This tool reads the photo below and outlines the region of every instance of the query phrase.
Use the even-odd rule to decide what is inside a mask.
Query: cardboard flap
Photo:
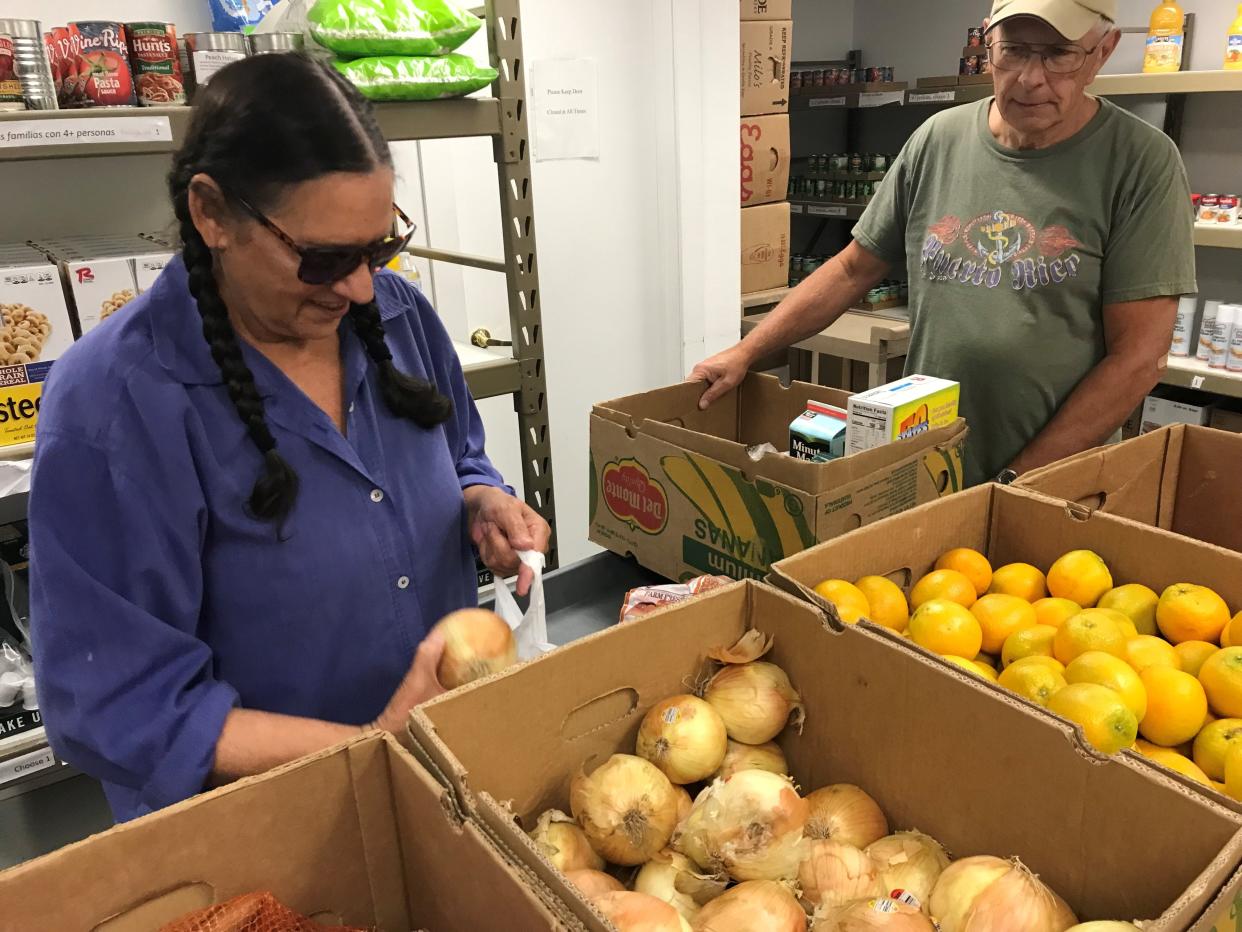
[[[1186,426],[1180,430],[1181,446],[1174,487],[1166,490],[1169,515],[1159,526],[1236,551],[1242,551],[1242,496],[1238,492],[1242,469],[1242,435],[1209,428]]]

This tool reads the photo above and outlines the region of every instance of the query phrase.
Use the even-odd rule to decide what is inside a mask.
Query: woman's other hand
[[[524,596],[528,593],[534,578],[533,571],[520,563],[517,551],[535,551],[546,553],[550,542],[551,530],[547,522],[524,502],[495,487],[489,486],[473,486],[465,490],[464,495],[467,505],[470,536],[485,565],[500,577],[518,574],[517,595]]]

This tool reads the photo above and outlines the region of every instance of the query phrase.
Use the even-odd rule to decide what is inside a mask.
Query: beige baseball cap
[[[1101,15],[1116,23],[1118,14],[1118,0],[994,0],[989,25],[990,29],[1006,19],[1019,16],[1032,16],[1044,20],[1068,40],[1075,41],[1086,35],[1096,24]]]

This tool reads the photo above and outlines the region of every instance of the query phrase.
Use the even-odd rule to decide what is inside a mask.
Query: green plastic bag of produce
[[[438,57],[414,57],[384,56],[334,62],[335,67],[351,81],[367,99],[378,101],[422,101],[465,96],[483,88],[497,79],[496,69],[479,65],[466,55],[453,53]]]
[[[314,39],[343,58],[373,56],[435,56],[448,54],[460,46],[480,28],[481,20],[467,10],[445,0],[317,0],[308,13],[309,28]]]

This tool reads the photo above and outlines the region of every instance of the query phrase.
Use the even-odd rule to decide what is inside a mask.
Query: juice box
[[[953,424],[958,415],[960,385],[956,382],[920,375],[912,375],[895,382],[851,396],[848,401],[848,423],[846,437],[846,454],[857,453]]]
[[[849,412],[841,408],[814,401],[808,401],[806,411],[791,423],[789,429],[790,435],[789,452],[793,457],[814,462],[826,462],[843,457],[845,453],[845,436]]]

